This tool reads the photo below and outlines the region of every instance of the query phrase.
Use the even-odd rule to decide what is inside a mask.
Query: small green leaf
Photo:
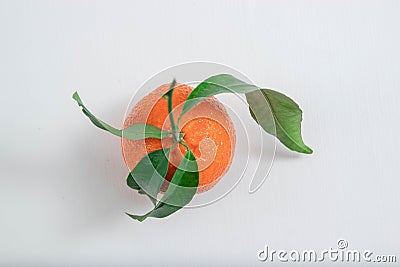
[[[93,124],[101,129],[105,130],[117,136],[132,140],[139,140],[147,138],[157,138],[161,139],[166,137],[169,133],[168,131],[162,130],[152,125],[144,124],[135,124],[126,128],[122,130],[117,129],[102,121],[94,116],[85,106],[82,101],[77,92],[75,92],[72,97],[78,104],[82,109],[83,113],[91,120]]]
[[[143,215],[134,215],[126,213],[130,217],[135,220],[142,221],[149,217],[162,218],[167,216],[177,211],[189,203],[195,195],[199,181],[199,176],[197,163],[194,155],[187,147],[187,151],[182,161],[179,165],[164,195],[154,208],[154,209]]]
[[[179,122],[181,117],[191,109],[203,100],[211,96],[223,93],[245,93],[253,91],[259,89],[254,85],[248,84],[238,79],[231,75],[227,74],[220,74],[208,78],[199,84],[190,94],[187,99],[185,103],[182,111],[179,117],[178,122]]]
[[[148,196],[155,206],[156,202],[156,198],[162,184],[166,175],[168,168],[168,160],[170,152],[170,148],[164,150],[162,149],[154,151],[150,153],[143,157],[135,167],[129,174],[127,178],[127,185],[133,189],[138,190],[140,194],[144,194]]]
[[[262,89],[252,92],[246,93],[246,97],[249,107],[251,115],[256,122],[267,132],[275,136],[287,147],[292,150],[302,153],[310,154],[313,152],[312,149],[305,145],[302,139],[301,132],[302,111],[299,107],[293,100],[281,93],[268,89]]]
[[[152,125],[146,124],[134,124],[122,130],[122,137],[125,138],[132,140],[139,140],[147,138],[157,138],[161,139],[166,137],[170,134],[169,131],[163,130],[159,128]]]
[[[122,131],[113,127],[98,119],[85,107],[82,101],[77,92],[75,92],[72,97],[78,104],[82,109],[83,113],[91,120],[93,124],[100,128],[120,137],[122,136]]]

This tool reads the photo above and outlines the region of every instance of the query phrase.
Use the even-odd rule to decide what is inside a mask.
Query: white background
[[[399,167],[400,63],[400,1],[160,1],[2,1],[0,5],[0,84],[1,91],[0,174],[0,266],[245,266],[271,266],[257,261],[257,252],[266,245],[273,249],[335,249],[337,239],[346,238],[351,249],[369,249],[378,254],[395,254],[400,261]],[[249,176],[225,199],[204,208],[183,210],[165,219],[150,219],[142,223],[131,220],[123,212],[143,212],[151,205],[126,187],[125,180],[127,170],[121,157],[119,139],[91,126],[70,97],[77,89],[95,114],[114,125],[120,125],[131,96],[145,80],[166,67],[194,60],[216,61],[238,69],[259,85],[276,89],[290,96],[300,104],[304,112],[303,133],[305,142],[316,151],[310,156],[293,153],[278,144],[277,156],[268,180],[256,194],[248,195]]]

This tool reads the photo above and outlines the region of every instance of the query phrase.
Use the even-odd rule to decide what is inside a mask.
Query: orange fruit
[[[196,193],[201,193],[211,189],[228,170],[232,160],[235,148],[236,139],[234,126],[225,108],[221,102],[214,97],[210,97],[201,102],[182,117],[179,127],[180,132],[184,134],[183,139],[195,156],[199,169],[199,185]],[[131,111],[124,121],[123,128],[129,127],[133,124],[142,123],[150,124],[165,130],[171,130],[170,120],[168,114],[168,101],[161,96],[169,90],[170,84],[166,84],[157,88],[138,102]],[[142,140],[135,140],[121,139],[122,152],[125,162],[131,171],[145,155],[155,150],[170,147],[173,143],[172,137],[167,137],[161,140],[154,138],[149,138]],[[173,92],[172,100],[173,104],[173,114],[176,121],[182,109],[184,103],[193,88],[184,84],[177,84]],[[170,181],[186,150],[184,146],[178,145],[170,154],[168,170],[166,180]],[[166,189],[164,184],[162,191]]]

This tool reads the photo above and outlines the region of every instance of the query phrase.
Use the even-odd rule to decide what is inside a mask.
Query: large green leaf
[[[310,154],[312,150],[304,144],[301,135],[301,128],[302,112],[297,104],[287,96],[269,89],[261,89],[254,85],[242,81],[228,74],[220,74],[211,77],[200,83],[189,95],[178,120],[178,123],[182,116],[203,100],[211,96],[223,93],[245,93],[247,101],[250,107],[250,112],[252,116],[261,127],[270,134],[276,136],[284,145],[290,149],[298,152]]]
[[[113,127],[108,124],[97,118],[86,108],[77,92],[73,93],[73,99],[77,102],[80,107],[82,107],[82,112],[91,120],[93,124],[101,129],[105,130],[117,136],[132,140],[138,140],[148,138],[157,138],[161,139],[166,137],[169,133],[168,131],[162,130],[152,125],[144,124],[135,124],[124,129],[120,130]]]
[[[245,93],[253,91],[259,89],[254,85],[248,84],[238,79],[231,75],[227,74],[221,74],[207,78],[202,82],[191,92],[186,101],[183,108],[178,121],[180,121],[180,118],[191,109],[203,100],[211,96],[223,93]]]
[[[142,221],[149,217],[163,218],[177,211],[189,203],[195,195],[199,181],[199,176],[197,163],[194,155],[187,147],[187,151],[182,161],[179,165],[165,193],[161,199],[153,209],[144,215],[138,215],[126,214],[135,220]]]
[[[302,111],[299,107],[293,100],[281,93],[268,89],[262,89],[252,92],[246,93],[246,97],[249,107],[251,115],[256,122],[267,132],[275,136],[287,147],[292,150],[302,153],[310,154],[313,152],[312,149],[305,145],[302,139],[301,132]]]
[[[156,198],[162,184],[166,175],[168,168],[168,160],[170,152],[170,148],[164,150],[162,149],[154,151],[150,153],[143,157],[135,167],[129,174],[127,178],[127,185],[133,189],[138,190],[142,194],[146,194],[150,198],[154,205],[156,204]]]

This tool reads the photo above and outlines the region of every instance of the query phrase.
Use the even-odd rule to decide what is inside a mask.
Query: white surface
[[[1,89],[0,208],[0,266],[172,266],[189,265],[252,266],[272,264],[258,262],[256,253],[266,245],[276,249],[327,249],[335,246],[337,238],[345,238],[351,248],[372,250],[377,253],[398,255],[400,218],[398,212],[400,202],[398,168],[400,101],[399,74],[400,68],[399,1],[184,1],[171,3],[146,1],[0,1],[0,85]],[[184,210],[164,220],[150,219],[140,224],[123,215],[125,211],[144,211],[151,205],[127,188],[124,181],[127,171],[122,160],[118,139],[93,127],[79,110],[71,98],[72,91],[77,90],[95,114],[114,125],[119,125],[135,88],[155,73],[169,66],[192,60],[208,60],[230,65],[248,75],[256,84],[274,88],[291,96],[300,104],[304,112],[303,137],[315,152],[312,156],[296,155],[279,146],[270,178],[254,196],[247,193],[249,179],[245,178],[234,191],[221,201],[205,208]]]

